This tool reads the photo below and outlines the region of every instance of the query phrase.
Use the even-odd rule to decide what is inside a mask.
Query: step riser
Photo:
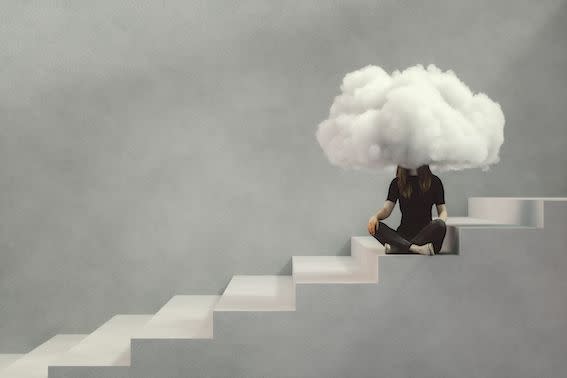
[[[363,244],[357,243],[351,237],[351,254],[359,263],[362,268],[363,266],[364,276],[367,277],[372,282],[379,282],[379,273],[378,269],[379,259],[379,252],[377,253],[376,249],[366,248]]]

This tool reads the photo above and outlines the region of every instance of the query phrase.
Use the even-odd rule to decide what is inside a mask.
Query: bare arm
[[[448,216],[446,206],[445,204],[438,204],[440,205],[436,205],[436,207],[439,218],[446,222]]]
[[[376,226],[379,221],[389,217],[395,205],[395,203],[391,201],[387,200],[384,205],[382,209],[381,209],[374,215],[369,219],[368,228],[369,233],[373,235],[375,234]]]
[[[391,201],[387,200],[386,200],[382,209],[380,209],[376,215],[376,216],[378,220],[382,220],[388,218],[391,214],[395,205],[395,203]]]

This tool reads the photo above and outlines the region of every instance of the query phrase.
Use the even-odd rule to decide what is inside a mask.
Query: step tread
[[[213,311],[220,298],[220,295],[176,295],[167,302],[133,338],[149,338],[153,339],[174,338],[186,339],[201,338],[213,338]]]
[[[291,275],[234,275],[216,306],[214,311],[295,311],[295,283]]]
[[[567,201],[567,197],[502,197],[484,196],[482,197],[467,197],[470,198],[480,198],[495,199],[516,200],[535,200],[542,201],[540,200],[549,201]]]
[[[143,314],[130,315],[120,314],[115,316],[94,331],[78,344],[62,355],[60,359],[51,364],[55,366],[128,366],[130,363],[130,339],[134,335],[151,319],[153,315]]]
[[[449,226],[463,226],[472,225],[470,226],[479,225],[499,225],[506,226],[510,224],[492,220],[470,217],[448,217],[445,223]]]
[[[296,283],[346,283],[350,282],[354,283],[373,282],[367,269],[362,269],[360,261],[351,256],[292,256],[292,264],[293,276]]]
[[[26,354],[24,354],[0,372],[0,377],[25,378],[47,377],[49,363],[57,359],[63,354],[89,336],[85,334],[58,334],[48,340]]]

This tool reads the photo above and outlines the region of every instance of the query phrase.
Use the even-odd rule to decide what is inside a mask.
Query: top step
[[[371,235],[365,236],[355,236],[351,237],[351,252],[353,256],[359,256],[377,255],[375,256],[385,255],[384,248],[381,244],[375,237]],[[445,225],[455,227],[480,226],[503,227],[523,227],[515,224],[505,223],[499,220],[475,217],[448,217]],[[454,253],[458,250],[457,233],[453,230],[448,228],[440,253]],[[375,263],[365,264],[372,267]],[[397,255],[388,255],[392,257]]]
[[[517,225],[513,223],[508,223],[496,220],[489,219],[485,219],[473,217],[448,217],[446,223],[447,226],[482,226],[487,225],[504,226]]]
[[[513,224],[521,226],[543,228],[544,226],[544,202],[567,202],[567,197],[468,197],[468,216],[473,217],[487,219],[505,224]]]

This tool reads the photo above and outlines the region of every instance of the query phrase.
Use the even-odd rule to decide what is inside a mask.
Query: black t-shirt
[[[424,226],[431,222],[432,218],[431,211],[433,204],[444,204],[444,189],[441,181],[438,176],[432,174],[431,184],[430,189],[423,194],[419,186],[418,176],[407,175],[407,181],[412,187],[412,192],[410,198],[400,196],[397,177],[392,180],[390,184],[387,199],[395,203],[399,198],[399,204],[402,215],[400,225],[397,230],[400,234],[407,238],[411,238],[417,234]]]

